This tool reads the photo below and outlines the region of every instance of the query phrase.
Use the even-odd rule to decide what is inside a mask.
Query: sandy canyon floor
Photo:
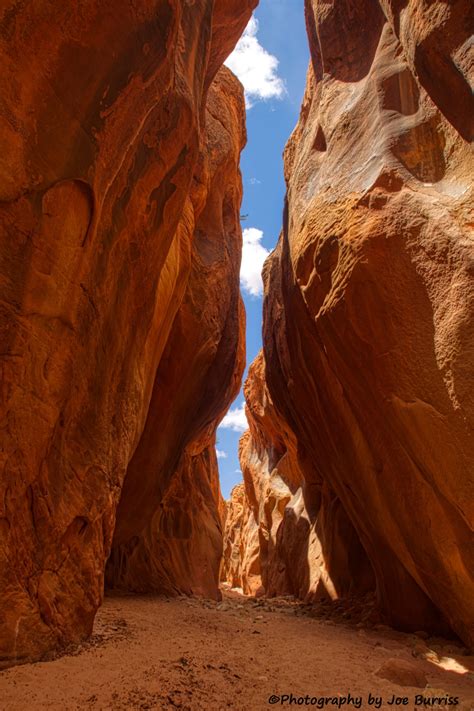
[[[222,602],[182,598],[171,600],[144,596],[108,597],[97,617],[93,637],[79,648],[54,660],[9,669],[0,674],[0,708],[7,711],[98,709],[173,709],[194,710],[294,708],[415,708],[416,695],[422,695],[427,704],[418,708],[453,708],[466,710],[474,708],[474,660],[461,645],[443,639],[398,633],[368,620],[367,610],[350,603],[306,605],[288,599],[258,600],[243,597],[225,590]],[[433,706],[431,700],[449,696],[459,704]],[[393,695],[402,700],[389,706]]]

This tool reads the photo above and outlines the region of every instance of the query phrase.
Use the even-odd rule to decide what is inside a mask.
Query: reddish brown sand
[[[459,705],[444,708],[470,709],[474,707],[473,658],[461,646],[448,641],[398,633],[387,628],[360,621],[357,611],[330,605],[308,606],[285,599],[267,601],[245,598],[225,590],[223,603],[183,598],[170,600],[150,597],[109,597],[98,613],[93,638],[77,650],[54,660],[12,668],[0,674],[0,709],[10,711],[97,709],[234,709],[238,710],[269,709],[269,696],[288,694],[310,697],[360,695],[364,698],[360,708],[376,708],[367,704],[369,691],[390,701],[392,694],[409,699],[408,705],[395,707],[413,709],[415,694],[459,696]],[[400,660],[411,666],[410,675],[427,679],[426,690],[392,683],[374,674],[384,665],[400,676]],[[298,704],[284,704],[283,708],[295,708]],[[325,709],[338,709],[337,705],[328,704]],[[356,706],[346,704],[340,708],[352,709]],[[314,700],[310,708],[319,708]],[[272,708],[282,708],[281,702]]]

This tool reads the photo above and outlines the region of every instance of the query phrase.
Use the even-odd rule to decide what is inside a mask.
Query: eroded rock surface
[[[228,506],[224,536],[225,580],[234,587],[241,587],[246,594],[264,593],[269,596],[291,595],[309,601],[366,593],[374,588],[373,573],[359,539],[340,502],[327,485],[319,488],[308,486],[298,461],[296,439],[275,408],[266,384],[264,355],[262,351],[250,368],[244,390],[247,404],[246,412],[250,429],[241,437],[239,452],[244,484],[235,488]]]
[[[473,477],[474,447],[474,311],[472,219],[472,154],[467,139],[472,138],[474,117],[469,55],[472,3],[368,2],[306,0],[306,13],[311,59],[301,117],[284,153],[287,194],[283,231],[277,248],[266,264],[264,320],[265,385],[258,384],[261,360],[252,368],[247,393],[251,429],[241,443],[248,505],[261,530],[262,578],[268,589],[305,595],[316,585],[344,589],[337,577],[343,568],[333,564],[334,541],[341,561],[347,559],[345,585],[357,585],[368,572],[350,553],[350,545],[361,544],[373,567],[380,606],[387,622],[408,630],[454,631],[468,643],[474,643]]]
[[[212,86],[207,100],[205,140],[190,193],[189,207],[180,226],[185,231],[194,224],[190,271],[183,301],[173,323],[157,372],[144,431],[127,470],[117,515],[112,552],[107,577],[109,585],[144,592],[189,592],[218,596],[218,579],[222,547],[222,523],[220,515],[220,494],[215,446],[215,429],[239,390],[244,364],[244,313],[238,288],[241,247],[240,209],[242,190],[238,165],[245,138],[245,120],[242,87],[229,70],[222,68]]]
[[[208,88],[244,29],[257,0],[186,3],[176,0],[155,0],[52,3],[36,0],[29,3],[6,2],[0,11],[1,102],[0,111],[0,314],[2,375],[0,517],[0,665],[29,660],[88,635],[103,592],[104,565],[110,551],[123,483],[137,505],[146,497],[144,515],[129,506],[130,521],[120,514],[119,543],[137,537],[136,557],[127,560],[127,581],[134,585],[135,572],[156,544],[167,558],[166,572],[148,565],[148,585],[158,587],[156,577],[167,572],[170,586],[179,589],[183,583],[182,570],[175,566],[178,547],[218,568],[218,494],[212,450],[214,425],[237,387],[242,349],[238,287],[240,181],[237,164],[242,141],[242,98],[226,71],[210,91],[208,117],[205,110]],[[151,431],[154,423],[173,435],[170,447],[153,466],[146,460],[160,448],[161,430]],[[180,487],[186,488],[187,504],[182,510]],[[193,344],[185,330],[200,334]],[[203,544],[205,526],[210,529],[209,540]],[[123,496],[119,511],[128,509]],[[201,585],[196,571],[193,588]],[[159,537],[145,543],[158,529]]]
[[[404,628],[454,629],[466,642],[474,642],[473,522],[474,402],[474,312],[472,220],[472,154],[465,139],[472,135],[473,100],[467,98],[470,2],[430,3],[306,1],[306,9],[312,61],[300,121],[286,149],[287,209],[279,246],[267,263],[264,332],[267,386],[277,410],[296,437],[298,461],[308,489],[334,492],[355,528],[374,568],[379,599],[388,621]]]
[[[262,571],[260,529],[258,520],[255,516],[253,508],[249,505],[244,484],[239,484],[232,490],[230,499],[226,504],[223,544],[223,563],[221,573],[221,581],[228,584],[233,588],[240,588],[246,595],[259,596],[265,592],[262,582]]]

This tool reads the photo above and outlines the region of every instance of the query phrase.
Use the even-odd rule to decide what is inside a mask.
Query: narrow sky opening
[[[241,160],[244,189],[244,198],[242,207],[243,253],[241,276],[241,288],[247,313],[247,369],[261,348],[262,308],[262,295],[261,268],[266,257],[276,245],[282,222],[282,212],[285,189],[282,156],[284,146],[297,122],[304,90],[309,53],[305,28],[303,0],[260,0],[260,4],[235,50],[226,63],[243,82],[246,94],[248,143]],[[244,410],[244,397],[241,391],[217,431],[217,445],[222,493],[227,500],[232,488],[242,480],[238,455],[238,444],[240,437],[247,427]]]

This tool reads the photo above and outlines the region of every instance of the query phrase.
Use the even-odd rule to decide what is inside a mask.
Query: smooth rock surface
[[[379,605],[386,622],[406,630],[446,633],[453,629],[467,644],[474,644],[474,475],[474,303],[472,219],[474,159],[467,140],[473,136],[474,99],[468,89],[472,74],[469,56],[472,3],[334,1],[307,0],[305,5],[311,57],[300,120],[285,149],[286,200],[283,229],[278,246],[265,264],[264,352],[250,369],[246,392],[250,430],[241,440],[241,465],[245,481],[242,520],[253,518],[260,531],[258,543],[262,582],[268,594],[329,595],[334,598],[370,588],[373,569]],[[242,582],[247,560],[257,556],[255,537],[240,556]]]
[[[240,207],[242,195],[239,160],[245,139],[245,119],[242,87],[229,70],[222,68],[210,88],[206,111],[206,135],[190,194],[192,209],[184,218],[184,230],[194,223],[190,271],[183,301],[173,323],[157,372],[144,431],[127,470],[118,509],[111,556],[107,571],[108,586],[143,592],[175,593],[184,592],[219,597],[218,580],[222,548],[221,500],[215,445],[215,429],[239,390],[245,359],[245,316],[238,288],[241,251]]]
[[[141,471],[143,489],[152,491],[141,523],[148,532],[162,496],[167,524],[160,525],[171,560],[177,544],[169,540],[207,525],[213,533],[203,550],[200,541],[182,544],[203,555],[209,566],[217,566],[218,498],[212,449],[214,424],[237,386],[242,345],[238,297],[238,223],[240,180],[236,163],[241,145],[243,112],[237,89],[226,73],[211,92],[210,106],[229,101],[224,118],[233,125],[225,146],[206,111],[207,91],[226,56],[233,50],[257,0],[184,3],[179,0],[114,0],[53,3],[42,0],[20,3],[7,0],[0,9],[1,106],[0,111],[0,324],[1,339],[0,500],[0,665],[27,661],[88,636],[103,595],[104,565],[109,556],[123,481],[135,498],[131,461],[142,453],[158,405],[182,433],[174,432],[165,480],[159,485],[160,465]],[[218,278],[227,280],[222,303],[214,304],[215,328],[204,331],[198,352],[173,353],[169,339],[182,349],[191,345],[179,336],[180,321],[197,326],[202,305],[213,300]],[[177,510],[171,480],[179,487],[193,480],[186,511]],[[177,377],[186,357],[194,372],[186,395]],[[187,396],[196,416],[195,428],[178,415]],[[163,403],[155,406],[157,382],[173,379]],[[212,194],[221,168],[230,185],[228,195],[219,184],[214,203]],[[182,572],[166,566],[175,588],[182,586]],[[135,536],[139,512],[133,511],[128,530]],[[206,372],[223,358],[213,380]],[[194,397],[207,398],[202,412]],[[203,461],[211,467],[204,475]]]
[[[285,152],[287,199],[282,236],[265,269],[264,344],[267,386],[278,415],[295,436],[298,463],[313,501],[332,491],[352,523],[375,571],[378,599],[388,622],[407,630],[455,631],[466,643],[474,644],[473,476],[474,448],[474,311],[472,217],[473,156],[466,139],[472,135],[473,99],[467,95],[470,3],[387,2],[323,2],[307,0],[306,10],[312,60],[300,120]]]
[[[385,661],[373,674],[378,677],[389,681],[403,687],[416,687],[424,689],[427,684],[427,679],[423,671],[416,666],[402,659],[392,658]]]

